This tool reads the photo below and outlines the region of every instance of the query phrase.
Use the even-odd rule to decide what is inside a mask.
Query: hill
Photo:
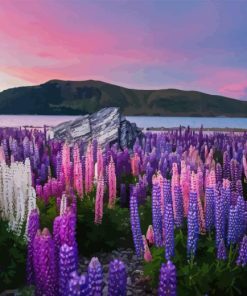
[[[121,111],[126,115],[153,115],[176,116],[214,116],[243,117],[247,117],[247,102],[216,95],[210,95],[205,93],[194,91],[186,91],[174,89],[148,90],[144,90],[130,89],[115,85],[99,81],[87,80],[89,81],[72,81],[52,80],[40,85],[24,87],[19,87],[10,89],[0,92],[0,114],[34,114],[57,115],[77,115],[81,114],[92,113],[104,107],[109,107],[113,106],[120,107]]]

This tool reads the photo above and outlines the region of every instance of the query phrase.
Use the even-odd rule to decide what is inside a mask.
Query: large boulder
[[[131,123],[120,113],[119,108],[113,107],[108,108],[104,108],[97,112],[90,115],[86,115],[78,117],[74,120],[65,122],[60,124],[56,126],[51,129],[51,133],[52,137],[59,139],[66,140],[69,142],[74,142],[80,140],[86,143],[93,140],[93,139],[97,139],[98,143],[102,146],[109,144],[111,145],[117,142],[122,149],[126,148],[132,148],[135,141],[137,137],[142,139],[143,134],[139,128],[133,123]]]

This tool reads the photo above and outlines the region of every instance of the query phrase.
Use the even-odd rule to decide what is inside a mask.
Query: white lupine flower
[[[61,199],[60,208],[60,216],[61,216],[65,213],[67,206],[67,196],[64,194],[63,194]]]
[[[32,177],[31,170],[30,161],[27,157],[24,164],[21,162],[12,162],[9,167],[5,162],[0,162],[0,218],[8,221],[10,230],[14,231],[17,235],[21,235],[24,226],[28,216],[32,210],[36,208],[36,193],[32,185]],[[0,151],[1,154],[1,148]]]

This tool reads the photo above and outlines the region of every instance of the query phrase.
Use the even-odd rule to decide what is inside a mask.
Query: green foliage
[[[229,252],[227,261],[223,262],[217,260],[216,256],[215,241],[211,234],[207,236],[201,236],[198,245],[198,251],[195,258],[187,261],[186,252],[186,246],[187,240],[185,231],[181,230],[176,230],[175,235],[175,257],[171,259],[176,266],[177,272],[178,295],[230,295],[242,295],[247,288],[246,275],[247,277],[247,268],[238,267],[235,263],[236,261],[238,251],[236,247],[231,246]],[[166,262],[164,255],[164,248],[158,248],[152,247],[151,250],[153,258],[153,261],[149,263],[145,263],[145,275],[149,275],[151,277],[152,285],[157,287],[159,278],[159,271],[162,263]]]
[[[49,199],[49,203],[45,204],[43,200],[41,199],[37,199],[37,205],[39,209],[40,213],[40,228],[42,229],[45,227],[49,229],[52,234],[52,232],[53,222],[56,216],[60,214],[59,213],[56,204],[56,200],[54,197]]]
[[[13,232],[8,232],[8,226],[7,222],[0,220],[0,292],[6,289],[10,289],[15,288],[23,284],[25,280],[26,248],[26,243],[21,237],[17,237]]]
[[[95,252],[112,250],[121,247],[133,247],[132,242],[131,230],[130,226],[129,211],[127,208],[121,208],[117,203],[113,209],[109,209],[105,203],[104,207],[104,211],[102,223],[98,225],[94,223],[94,209],[95,205],[94,198],[95,194],[90,194],[90,196],[85,196],[82,200],[78,202],[77,215],[77,240],[80,252],[80,254],[85,255],[93,255]]]

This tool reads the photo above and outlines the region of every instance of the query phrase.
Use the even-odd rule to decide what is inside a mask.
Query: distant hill
[[[90,113],[94,112],[104,107],[114,106],[119,107],[125,115],[154,115],[177,116],[214,116],[243,117],[247,117],[247,102],[216,95],[211,95],[195,91],[186,91],[174,89],[152,90],[142,90],[130,89],[115,85],[99,81],[87,80],[89,81],[70,81],[52,80],[37,86],[19,87],[10,89],[0,92],[0,114],[33,114],[56,115],[76,115]]]

